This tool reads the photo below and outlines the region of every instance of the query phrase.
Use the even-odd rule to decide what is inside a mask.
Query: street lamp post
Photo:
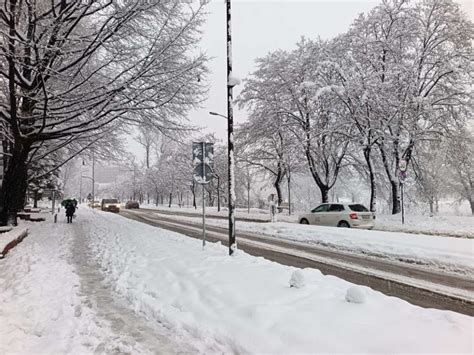
[[[233,121],[233,86],[232,67],[232,48],[231,25],[231,0],[226,0],[227,32],[227,98],[228,96],[227,105],[228,140],[228,168],[229,182],[228,186],[229,194],[229,255],[232,255],[236,248],[235,231],[235,200],[234,157]]]
[[[226,116],[212,111],[208,114],[221,117],[226,119],[228,123],[228,187],[229,233],[229,255],[232,255],[236,248],[235,227],[235,206],[234,161],[233,129],[233,120],[228,118],[232,116]],[[232,115],[232,95],[228,102],[228,114]],[[232,87],[228,82],[228,93],[232,94]],[[219,176],[217,176],[218,180],[218,190],[219,188]],[[218,203],[220,203],[219,195],[218,199]],[[220,204],[219,207],[220,211]]]

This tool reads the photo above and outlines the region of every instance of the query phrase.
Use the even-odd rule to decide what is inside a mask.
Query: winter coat
[[[75,208],[74,205],[70,204],[66,207],[66,216],[73,216],[75,212]]]

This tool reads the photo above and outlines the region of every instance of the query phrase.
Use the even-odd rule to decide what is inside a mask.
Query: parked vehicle
[[[374,227],[375,213],[370,212],[367,208],[360,204],[325,203],[318,206],[309,213],[300,215],[298,220],[300,224],[306,224],[326,226],[333,226],[351,228],[371,229]]]
[[[125,208],[128,209],[139,209],[139,202],[137,201],[127,201],[125,205]]]
[[[102,199],[101,204],[101,209],[102,211],[115,212],[117,213],[120,212],[120,204],[118,200],[116,199]]]

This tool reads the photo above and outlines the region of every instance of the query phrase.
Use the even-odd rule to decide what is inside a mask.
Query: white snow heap
[[[290,287],[301,288],[303,288],[305,285],[305,281],[304,276],[301,270],[297,270],[293,272],[289,281],[289,283]]]
[[[347,302],[356,303],[360,304],[365,303],[366,299],[366,295],[362,287],[356,285],[352,285],[354,286],[349,287],[346,293],[346,294],[345,298]]]

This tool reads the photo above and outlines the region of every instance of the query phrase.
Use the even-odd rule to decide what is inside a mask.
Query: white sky
[[[265,55],[269,52],[279,49],[292,49],[301,36],[315,38],[319,36],[325,39],[331,38],[346,31],[359,13],[368,11],[379,3],[379,0],[334,0],[330,1],[314,0],[299,1],[245,0],[232,0],[233,73],[240,78],[244,78],[254,70],[254,60]],[[217,116],[210,116],[208,112],[213,111],[226,115],[226,25],[225,0],[213,0],[208,6],[208,19],[203,28],[203,34],[201,50],[213,59],[207,64],[211,72],[209,76],[210,86],[209,97],[200,110],[190,112],[189,117],[190,123],[205,128],[205,132],[215,132],[220,139],[226,141],[227,128],[226,120]],[[474,11],[473,1],[459,1],[472,20]],[[246,120],[246,112],[234,109],[234,117],[236,122],[242,122]],[[130,143],[130,148],[139,155],[141,149],[136,143]],[[238,87],[234,91],[234,99],[240,91]]]

